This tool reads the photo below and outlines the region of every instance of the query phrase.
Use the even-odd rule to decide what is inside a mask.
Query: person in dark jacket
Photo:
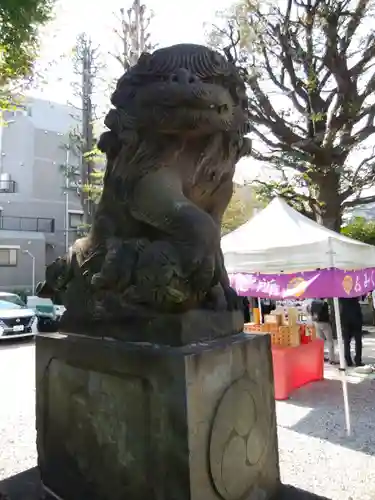
[[[340,310],[345,357],[347,366],[353,366],[353,361],[351,355],[351,341],[354,337],[355,345],[355,357],[354,362],[356,366],[362,366],[362,332],[363,320],[362,313],[359,301],[359,298],[343,298],[339,300],[340,304]]]
[[[269,315],[272,311],[276,309],[276,302],[270,299],[261,299],[261,307],[262,323],[264,323],[264,317],[265,315]]]
[[[245,297],[247,296],[243,297],[243,305],[244,319],[244,323],[249,323],[250,321],[250,303],[247,297]]]

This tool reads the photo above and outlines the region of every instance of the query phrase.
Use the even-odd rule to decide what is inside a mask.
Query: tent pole
[[[344,347],[342,335],[342,327],[341,322],[339,305],[339,301],[337,297],[333,298],[334,306],[335,319],[336,323],[337,335],[339,354],[340,364],[340,370],[342,381],[342,386],[344,401],[344,406],[346,426],[347,435],[350,436],[351,434],[351,426],[350,413],[348,391],[348,386],[346,376],[346,364],[344,352]]]
[[[259,296],[257,299],[259,312],[260,318],[260,324],[262,324],[262,309],[261,300]]]
[[[343,338],[339,304],[339,299],[336,297],[333,298],[335,319],[336,324],[337,336],[339,355],[340,367],[340,371],[342,382],[342,386],[344,402],[344,406],[346,426],[347,435],[350,436],[351,434],[351,427],[350,412],[348,392],[348,387],[346,375],[346,363],[345,359]],[[332,271],[335,268],[334,263],[334,252],[333,252],[331,239],[329,237],[329,247],[330,249],[329,254],[331,266]]]

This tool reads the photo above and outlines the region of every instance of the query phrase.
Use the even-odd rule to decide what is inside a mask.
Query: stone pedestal
[[[37,438],[38,458],[42,481],[47,491],[64,500],[269,500],[279,487],[278,453],[271,354],[268,336],[237,335],[207,342],[176,347],[98,339],[74,335],[48,334],[38,336],[36,342]]]

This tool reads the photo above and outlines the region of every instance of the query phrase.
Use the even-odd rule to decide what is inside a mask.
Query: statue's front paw
[[[217,311],[224,310],[226,309],[226,299],[224,293],[223,288],[218,284],[211,289],[207,294],[204,303],[204,308],[205,308]]]
[[[225,287],[224,290],[225,297],[227,304],[227,309],[230,311],[237,310],[241,308],[241,298],[239,297],[234,289],[230,287]]]
[[[105,284],[105,280],[102,275],[101,273],[95,273],[91,278],[91,285],[96,289],[104,288]]]

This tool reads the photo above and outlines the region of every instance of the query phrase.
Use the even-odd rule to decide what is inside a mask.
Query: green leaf
[[[375,245],[375,220],[367,220],[363,217],[355,217],[351,222],[346,225],[341,229],[341,233],[349,237],[360,241],[368,244]]]
[[[0,109],[8,109],[11,101],[11,85],[16,82],[25,78],[32,74],[34,62],[37,56],[39,46],[38,41],[38,31],[39,27],[45,24],[51,19],[52,9],[54,4],[53,0],[1,0],[0,9]]]
[[[222,221],[222,235],[227,234],[248,221],[254,215],[254,208],[256,208],[260,205],[259,200],[255,199],[253,195],[253,191],[249,192],[249,188],[243,187],[245,188],[240,188],[235,192],[224,214]],[[242,196],[241,193],[243,193],[242,189],[246,189],[247,193]]]

